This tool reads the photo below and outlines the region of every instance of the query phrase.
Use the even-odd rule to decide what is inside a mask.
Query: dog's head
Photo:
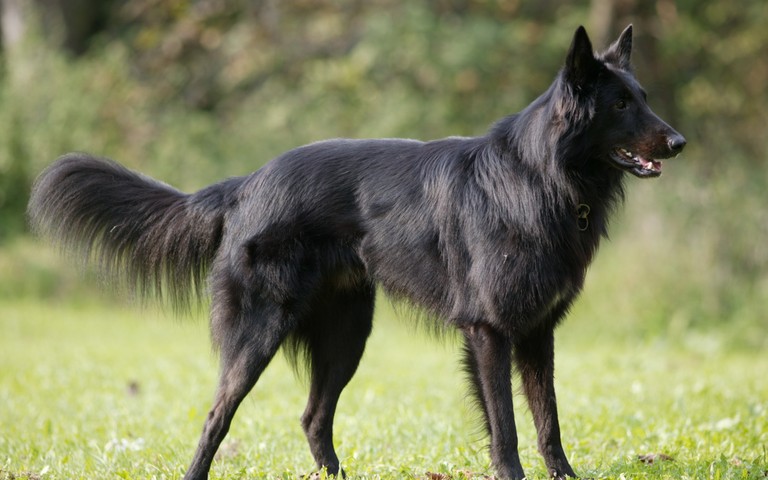
[[[636,79],[631,67],[632,29],[630,24],[606,51],[596,55],[584,28],[580,26],[575,33],[563,71],[563,78],[575,96],[588,100],[593,110],[586,137],[590,143],[587,147],[592,156],[606,162],[612,166],[642,178],[657,177],[662,173],[662,160],[679,155],[686,143],[686,139],[655,114],[648,105],[645,92]]]

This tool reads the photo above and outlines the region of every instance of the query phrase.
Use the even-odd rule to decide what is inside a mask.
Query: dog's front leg
[[[520,373],[524,389],[538,434],[538,448],[545,461],[550,476],[557,479],[563,479],[567,476],[572,477],[577,477],[567,459],[561,443],[560,432],[554,384],[554,327],[548,326],[536,330],[515,344],[515,360]]]
[[[511,377],[511,342],[507,337],[487,324],[477,324],[463,328],[466,352],[465,360],[475,394],[483,409],[487,429],[491,437],[490,452],[493,465],[499,478],[519,480],[525,477],[518,455],[518,444],[512,400]]]

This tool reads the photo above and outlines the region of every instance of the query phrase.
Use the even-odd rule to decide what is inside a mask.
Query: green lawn
[[[51,304],[30,300],[0,302],[0,479],[43,479],[180,478],[192,454],[213,393],[217,362],[209,347],[204,314],[191,321],[179,321],[168,314],[105,303]],[[577,313],[558,332],[557,377],[563,439],[575,470],[587,478],[768,478],[768,357],[762,353],[727,350],[707,335],[677,343],[620,341],[613,343],[584,331],[589,319]],[[491,472],[478,420],[467,399],[458,360],[459,344],[453,339],[437,340],[396,320],[386,302],[382,302],[373,336],[357,376],[343,394],[336,423],[336,444],[341,460],[353,478],[427,478],[427,472],[448,474],[443,478],[479,478]],[[240,410],[212,471],[211,479],[270,478],[298,478],[314,467],[298,422],[307,390],[281,356],[273,363]],[[537,453],[531,420],[521,395],[515,396],[523,465],[531,478],[544,478],[545,470]],[[673,459],[646,464],[637,459],[644,454],[665,454]]]

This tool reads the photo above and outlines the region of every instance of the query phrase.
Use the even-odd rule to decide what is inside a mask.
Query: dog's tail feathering
[[[176,310],[188,308],[204,292],[206,272],[218,249],[226,210],[233,201],[234,191],[242,179],[232,179],[208,187],[194,194],[185,194],[165,184],[130,170],[110,160],[95,158],[85,154],[73,153],[59,158],[41,174],[35,182],[28,207],[28,216],[32,227],[36,232],[50,237],[66,251],[81,255],[85,260],[97,263],[109,278],[124,281],[143,297],[154,295],[170,302]]]

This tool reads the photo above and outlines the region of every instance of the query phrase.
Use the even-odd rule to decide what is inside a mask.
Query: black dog
[[[663,159],[679,154],[686,140],[651,111],[630,66],[631,25],[605,53],[595,55],[584,28],[576,30],[564,67],[548,90],[523,111],[498,121],[485,136],[424,142],[398,139],[326,141],[300,147],[277,158],[250,176],[230,179],[189,195],[108,161],[74,153],[57,160],[37,179],[28,209],[36,229],[95,260],[112,273],[137,285],[142,293],[156,292],[183,304],[205,289],[206,277],[212,294],[211,333],[221,355],[220,383],[186,479],[204,479],[235,412],[281,345],[295,356],[304,357],[312,374],[309,400],[301,421],[318,467],[336,475],[341,469],[332,441],[333,418],[340,393],[355,372],[370,332],[376,286],[417,305],[461,331],[465,339],[465,363],[490,436],[490,455],[499,478],[518,479],[525,477],[518,455],[511,383],[512,364],[518,369],[538,433],[538,448],[552,477],[575,476],[561,445],[553,378],[553,332],[582,287],[587,268],[606,230],[608,216],[623,197],[622,181],[627,172],[639,177],[659,177]]]

